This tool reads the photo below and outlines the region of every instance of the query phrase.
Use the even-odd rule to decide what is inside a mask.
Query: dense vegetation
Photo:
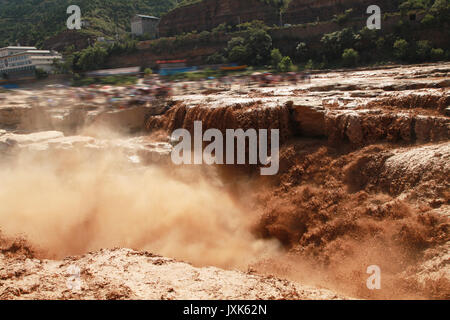
[[[76,4],[81,8],[83,20],[88,21],[90,26],[82,28],[81,32],[99,36],[112,36],[117,33],[121,34],[130,29],[130,19],[135,13],[148,14],[158,16],[168,11],[176,5],[177,0],[79,0],[75,2],[68,0],[0,0],[0,47],[11,44],[32,45],[40,46],[48,38],[66,29],[66,21],[69,15],[65,12],[69,5]]]
[[[297,58],[299,62],[305,62],[316,67],[321,66],[353,66],[359,64],[370,64],[390,62],[401,62],[414,63],[450,59],[449,42],[446,40],[446,47],[440,48],[434,44],[436,39],[431,38],[424,40],[419,34],[440,29],[442,34],[446,34],[448,40],[449,35],[448,24],[450,20],[450,0],[405,0],[399,6],[399,13],[396,17],[397,23],[392,33],[387,33],[382,30],[370,30],[365,27],[359,30],[353,27],[345,27],[338,31],[324,35],[321,39],[319,49],[310,49],[308,44],[303,43],[301,49],[297,47]],[[421,15],[420,21],[411,20],[411,16],[415,17]]]
[[[387,33],[383,30],[370,30],[366,27],[359,29],[350,24],[346,27],[351,8],[333,20],[341,26],[340,30],[323,35],[318,44],[316,39],[297,39],[291,48],[283,47],[285,53],[289,52],[291,57],[283,56],[283,51],[273,47],[270,35],[270,28],[259,22],[243,24],[246,33],[234,37],[229,41],[226,49],[209,57],[210,62],[235,62],[241,64],[258,65],[269,65],[279,71],[287,71],[292,69],[292,62],[305,69],[318,68],[350,67],[360,65],[382,64],[389,62],[404,62],[411,63],[444,60],[450,59],[450,51],[449,40],[442,48],[435,45],[435,38],[424,40],[419,37],[420,33],[437,30],[446,35],[447,40],[450,39],[450,34],[448,26],[450,19],[450,0],[405,0],[399,4],[399,13],[395,14],[395,19],[399,21],[391,33]],[[421,15],[420,21],[411,21],[411,15]],[[255,40],[259,44],[255,47]],[[226,26],[221,28],[227,30]]]
[[[351,22],[352,9],[347,10],[333,19],[341,28],[337,31],[325,34],[320,39],[295,39],[290,43],[278,48],[274,45],[271,35],[273,30],[279,28],[275,26],[270,27],[259,21],[232,26],[223,24],[210,31],[196,32],[175,36],[175,38],[165,38],[154,41],[151,45],[152,50],[159,53],[170,53],[178,50],[182,47],[187,48],[195,48],[203,42],[213,44],[220,34],[227,34],[231,39],[223,50],[210,56],[205,62],[209,64],[236,63],[262,67],[269,66],[278,71],[290,71],[295,63],[299,68],[323,68],[348,67],[363,65],[381,64],[391,62],[404,62],[408,63],[432,61],[450,59],[449,45],[441,47],[434,45],[435,39],[422,40],[418,35],[422,32],[426,32],[438,29],[443,33],[447,32],[450,19],[450,0],[405,0],[400,2],[398,12],[393,14],[393,18],[399,22],[390,33],[383,30],[370,30],[366,28],[356,28]],[[290,1],[274,0],[260,0],[272,5],[281,13],[287,6]],[[419,21],[410,21],[411,14],[420,16]],[[183,5],[198,1],[194,0],[179,3]]]

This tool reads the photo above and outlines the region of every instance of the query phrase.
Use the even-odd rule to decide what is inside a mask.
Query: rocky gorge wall
[[[159,27],[160,36],[171,36],[176,34],[180,34],[184,32],[209,30],[221,24],[226,23],[231,25],[235,25],[246,22],[256,20],[260,20],[265,21],[267,25],[272,25],[278,22],[276,11],[273,7],[258,0],[248,0],[244,1],[238,0],[206,0],[201,2],[174,9],[162,17]]]
[[[44,48],[58,51],[63,52],[66,47],[73,45],[75,50],[81,50],[89,46],[90,44],[95,42],[95,36],[89,36],[80,32],[76,30],[66,30],[58,34],[45,40],[43,46]]]
[[[296,137],[326,138],[329,146],[338,147],[347,144],[355,148],[359,148],[373,144],[386,142],[404,144],[439,142],[448,140],[450,136],[450,130],[448,117],[439,114],[427,116],[406,114],[400,111],[394,112],[387,112],[377,108],[382,104],[393,106],[401,105],[402,101],[410,106],[415,99],[421,107],[429,102],[435,105],[448,105],[450,98],[431,95],[427,96],[413,96],[403,99],[389,99],[369,104],[367,109],[353,110],[346,110],[336,109],[332,106],[318,107],[303,105],[296,105],[291,102],[272,108],[266,108],[260,103],[253,103],[246,105],[237,104],[231,107],[209,108],[204,106],[188,107],[182,103],[172,109],[167,114],[151,117],[147,120],[146,127],[149,131],[162,130],[170,133],[179,128],[187,129],[193,133],[194,121],[202,121],[204,131],[211,129],[218,129],[225,133],[225,128],[242,129],[246,130],[250,128],[261,129],[280,129],[280,144]]]
[[[291,24],[299,24],[317,21],[324,21],[331,20],[334,15],[338,15],[343,13],[349,9],[353,9],[351,16],[355,17],[358,16],[365,16],[367,8],[371,5],[377,5],[381,7],[382,12],[386,12],[395,11],[399,5],[397,0],[391,1],[381,0],[377,1],[367,0],[293,0],[289,5],[284,16],[284,22]]]
[[[245,1],[235,0],[206,0],[201,2],[175,9],[162,17],[159,29],[161,37],[176,35],[185,32],[209,30],[223,23],[230,25],[235,25],[246,22],[256,20],[263,20],[268,26],[279,25],[280,19],[275,8],[258,0],[249,0]],[[382,12],[391,12],[396,10],[398,6],[398,0],[392,1],[380,0],[376,2],[368,0],[293,0],[288,7],[283,15],[282,23],[293,24],[300,24],[318,21],[327,21],[332,19],[334,15],[342,14],[349,9],[353,9],[351,17],[361,17],[366,16],[366,11],[368,6],[375,4],[381,7]]]
[[[157,67],[157,60],[167,60],[186,59],[189,65],[201,65],[205,63],[207,57],[217,52],[221,52],[227,45],[227,42],[233,37],[239,36],[239,33],[219,33],[214,39],[214,43],[198,41],[189,45],[182,46],[172,45],[171,48],[161,53],[152,48],[152,44],[160,40],[141,41],[138,46],[139,50],[133,53],[118,55],[109,56],[106,67],[110,68],[139,66],[146,67]],[[353,27],[358,30],[364,27],[366,23],[366,19],[362,18],[355,18],[342,26],[332,21],[328,21],[315,24],[301,25],[282,28],[274,28],[269,30],[273,43],[273,48],[279,48],[283,54],[293,57],[296,55],[295,48],[299,41],[308,41],[313,49],[320,47],[320,40],[324,34],[340,30],[345,27]],[[436,48],[444,48],[448,46],[447,30],[435,27],[417,31],[415,34],[418,40],[430,40]],[[388,16],[382,20],[383,33],[388,34],[394,31],[400,18],[397,16]],[[411,25],[420,24],[419,21],[410,21]],[[169,38],[173,40],[176,38]]]

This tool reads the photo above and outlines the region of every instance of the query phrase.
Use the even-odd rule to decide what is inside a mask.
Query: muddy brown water
[[[101,249],[118,247],[144,250],[190,262],[199,267],[215,266],[272,275],[315,286],[328,288],[357,298],[450,298],[450,287],[448,262],[450,187],[447,177],[450,173],[449,117],[441,112],[449,103],[447,88],[426,89],[429,96],[417,97],[422,91],[393,92],[391,96],[368,99],[368,106],[359,101],[357,108],[329,105],[321,93],[306,106],[302,94],[314,97],[306,85],[300,85],[301,94],[288,95],[281,99],[252,92],[252,101],[233,102],[227,105],[217,106],[215,101],[241,99],[232,93],[210,94],[214,108],[198,94],[189,98],[177,97],[166,114],[148,116],[146,121],[128,113],[129,125],[135,126],[140,120],[145,134],[157,142],[165,142],[172,131],[179,128],[192,129],[194,120],[202,120],[205,129],[274,128],[281,130],[280,173],[274,177],[260,177],[254,167],[176,167],[154,164],[143,166],[129,163],[130,149],[94,147],[88,143],[62,151],[55,141],[30,144],[15,155],[2,156],[0,176],[0,219],[2,254],[12,258],[22,256],[57,259]],[[375,264],[382,269],[382,290],[368,291],[366,268]],[[123,132],[102,129],[101,134],[93,127],[86,131],[77,129],[77,134],[90,136],[94,139],[123,136]],[[22,125],[19,111],[11,122]],[[29,149],[45,143],[44,152]]]

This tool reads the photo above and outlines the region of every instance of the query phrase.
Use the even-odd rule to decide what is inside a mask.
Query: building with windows
[[[53,65],[55,60],[62,60],[62,56],[58,52],[47,50],[38,50],[34,47],[8,46],[10,47],[0,48],[0,78],[9,79],[17,79],[30,77],[34,77],[36,69],[40,69],[50,73],[53,71]]]
[[[131,20],[131,34],[137,36],[148,35],[152,38],[158,38],[158,29],[160,18],[152,16],[143,15],[137,14]]]

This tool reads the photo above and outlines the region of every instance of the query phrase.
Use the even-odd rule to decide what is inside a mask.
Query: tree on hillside
[[[409,47],[409,43],[405,40],[404,39],[400,39],[395,42],[393,47],[394,49],[394,54],[397,58],[405,60],[408,56]]]
[[[448,0],[436,0],[432,6],[430,12],[442,22],[446,22],[450,21],[450,1]]]
[[[273,68],[278,68],[279,65],[283,57],[279,49],[273,49],[271,52],[271,64]]]
[[[249,62],[250,55],[247,47],[242,45],[239,45],[232,48],[231,49],[228,53],[228,60],[231,62],[236,62],[241,64],[245,64]]]
[[[426,40],[416,41],[416,56],[419,61],[424,61],[428,60],[431,56],[431,52],[432,48],[430,42],[431,41]]]
[[[290,57],[288,56],[284,56],[286,57],[283,57],[278,66],[278,70],[282,72],[285,72],[292,71],[293,65],[293,64]]]
[[[74,54],[73,66],[74,70],[81,71],[92,70],[102,68],[108,56],[108,51],[104,48],[100,46],[95,46],[93,47],[89,47],[81,51]]]
[[[347,49],[345,49],[342,55],[344,66],[348,67],[355,66],[357,63],[359,59],[359,53],[355,50],[351,48]]]
[[[406,12],[410,10],[421,9],[425,9],[430,8],[433,2],[433,0],[404,0],[401,4],[400,2],[399,8],[402,12]]]
[[[229,51],[233,48],[237,46],[244,46],[245,44],[245,39],[242,37],[233,37],[229,42],[228,40],[227,49]]]
[[[263,64],[268,62],[270,54],[270,50],[272,46],[272,38],[265,30],[255,29],[250,30],[248,40],[247,40],[249,52],[251,53],[251,56],[255,57],[255,61],[257,65]]]
[[[242,37],[233,37],[228,43],[226,51],[228,56],[228,61],[233,62],[244,64],[248,63],[249,54],[245,39]]]
[[[272,45],[272,37],[263,29],[251,28],[246,32],[245,37],[233,37],[228,43],[227,48],[228,60],[231,62],[236,62],[254,65],[261,65],[269,62]]]
[[[355,35],[351,28],[345,28],[340,31],[335,32],[326,34],[322,37],[321,42],[323,49],[323,51],[328,59],[332,60],[339,59],[344,49],[353,47],[355,40]]]

